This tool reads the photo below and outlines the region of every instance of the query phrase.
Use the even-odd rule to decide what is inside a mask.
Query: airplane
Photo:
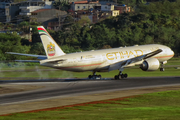
[[[114,70],[119,70],[118,74],[114,76],[114,79],[119,79],[126,78],[129,76],[126,74],[121,73],[123,72],[124,68],[139,65],[141,70],[146,71],[152,71],[156,70],[160,68],[160,71],[164,71],[164,67],[163,66],[168,62],[166,61],[170,59],[174,56],[174,52],[168,47],[164,45],[156,44],[141,45],[137,45],[126,47],[113,48],[109,49],[94,50],[82,52],[71,53],[67,54],[62,51],[62,50],[43,26],[38,26],[37,28],[44,48],[46,55],[39,55],[27,54],[11,52],[7,52],[5,53],[11,54],[28,56],[35,57],[40,60],[17,60],[15,61],[24,62],[38,62],[41,64],[40,65],[54,68],[69,71],[77,72],[92,71],[93,74],[88,76],[89,79],[101,79],[101,75],[96,75],[96,72],[108,72]]]

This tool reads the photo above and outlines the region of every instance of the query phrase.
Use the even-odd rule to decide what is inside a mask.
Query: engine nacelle
[[[143,71],[154,71],[158,69],[160,65],[159,60],[155,58],[147,58],[149,59],[144,60],[140,67]]]

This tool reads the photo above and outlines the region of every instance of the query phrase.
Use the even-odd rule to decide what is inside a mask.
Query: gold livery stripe
[[[175,55],[168,55],[170,56],[166,56],[154,57],[157,58],[162,58],[173,57]]]

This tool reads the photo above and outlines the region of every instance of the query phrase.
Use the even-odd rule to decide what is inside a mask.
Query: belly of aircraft
[[[95,70],[97,67],[98,69],[98,65],[99,66],[103,63],[99,62],[88,61],[90,62],[85,61],[87,62],[82,62],[76,63],[68,64],[61,66],[58,67],[58,69],[60,69],[70,71],[80,72],[84,71],[88,71]]]

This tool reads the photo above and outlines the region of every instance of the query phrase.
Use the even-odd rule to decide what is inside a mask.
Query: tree
[[[65,11],[69,10],[70,6],[70,3],[65,0],[60,0],[62,1],[59,0],[59,2],[54,2],[53,5],[56,9],[59,9]]]
[[[41,42],[38,42],[34,43],[31,47],[30,52],[31,50],[31,53],[39,55],[45,55],[45,51],[42,43]]]
[[[22,22],[17,26],[20,27],[20,30],[26,33],[30,33],[30,26],[29,22],[25,21]]]
[[[0,36],[1,40],[0,38],[0,58],[1,62],[3,60],[8,60],[23,59],[27,57],[14,55],[5,54],[5,52],[15,52],[24,53],[28,53],[30,49],[30,47],[28,46],[22,46],[21,43],[21,38],[16,34],[9,33],[5,34],[6,33],[1,33]]]
[[[78,25],[79,24],[82,26],[88,25],[92,22],[91,21],[88,16],[84,16],[86,15],[82,16],[81,15],[81,19],[78,21]]]

